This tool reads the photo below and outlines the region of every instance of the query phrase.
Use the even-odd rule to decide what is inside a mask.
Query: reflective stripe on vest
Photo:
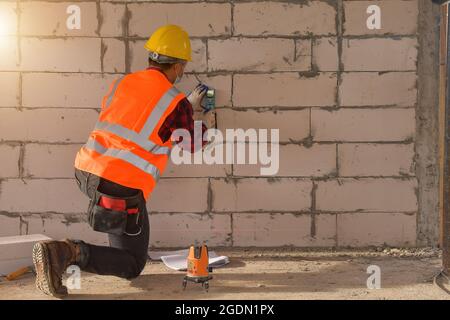
[[[160,173],[157,167],[129,151],[125,150],[118,149],[112,148],[107,148],[103,146],[93,139],[89,138],[85,146],[87,149],[91,149],[105,156],[108,156],[120,159],[134,166],[151,175],[157,182],[160,176]]]
[[[115,81],[114,85],[106,101],[104,108],[110,107],[109,106],[110,104],[120,82],[123,80],[124,76],[121,77]]]
[[[168,155],[171,150],[167,147],[158,145],[148,139],[150,135],[158,123],[163,114],[164,114],[171,104],[173,100],[180,92],[179,90],[172,86],[160,99],[148,117],[142,129],[139,133],[133,130],[124,127],[118,124],[114,124],[104,121],[98,121],[94,129],[110,132],[126,140],[128,140],[136,144],[148,152],[159,155]]]
[[[148,138],[158,123],[160,119],[169,107],[172,101],[180,92],[175,87],[171,87],[160,99],[147,119],[146,122],[141,131],[140,134]]]
[[[154,143],[147,138],[134,131],[124,127],[118,124],[113,124],[106,122],[97,122],[95,129],[105,131],[116,135],[122,138],[130,141],[138,145],[145,150],[154,154],[161,155],[168,154],[170,153],[170,149],[164,146],[160,146]]]

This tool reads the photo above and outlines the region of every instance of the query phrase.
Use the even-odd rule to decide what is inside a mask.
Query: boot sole
[[[57,297],[62,297],[65,295],[58,294],[55,289],[52,283],[51,276],[50,263],[47,249],[45,245],[41,243],[36,243],[33,248],[33,253],[32,255],[36,273],[36,287],[45,294]]]

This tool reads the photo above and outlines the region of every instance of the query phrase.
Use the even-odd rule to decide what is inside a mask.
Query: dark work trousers
[[[105,194],[117,197],[128,197],[140,194],[139,209],[142,214],[142,229],[140,234],[133,236],[124,234],[120,235],[108,234],[110,246],[109,247],[93,245],[80,241],[83,245],[87,246],[88,256],[87,261],[79,267],[85,271],[101,275],[112,275],[128,279],[136,278],[142,271],[146,263],[148,255],[149,235],[149,220],[146,206],[146,202],[140,190],[130,188],[120,185],[87,172],[79,170],[75,168],[75,175],[78,186],[82,192],[92,199],[96,190]]]

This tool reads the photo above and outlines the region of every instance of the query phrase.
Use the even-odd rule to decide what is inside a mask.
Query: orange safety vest
[[[147,201],[160,176],[164,172],[173,145],[170,139],[164,143],[157,133],[167,117],[185,95],[173,86],[163,73],[154,69],[148,69],[126,75],[114,81],[111,86],[109,92],[102,100],[102,109],[94,129],[91,133],[87,142],[79,151],[76,156],[75,163],[76,168],[96,175],[124,186],[142,190]]]

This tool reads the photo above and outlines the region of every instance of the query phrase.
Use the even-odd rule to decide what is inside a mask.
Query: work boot
[[[80,261],[81,253],[80,245],[72,241],[68,240],[58,241],[49,240],[36,243],[33,248],[33,261],[36,273],[36,287],[45,294],[57,297],[62,297],[68,295],[67,287],[62,284],[62,275],[65,273],[68,266],[75,264]]]

